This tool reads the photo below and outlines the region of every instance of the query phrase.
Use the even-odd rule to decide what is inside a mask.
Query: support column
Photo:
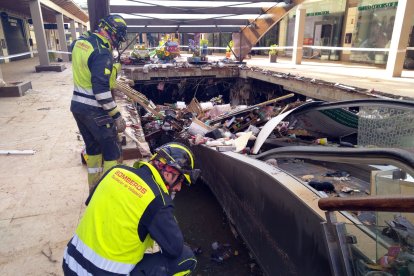
[[[306,15],[306,9],[301,5],[300,4],[297,8],[296,13],[295,23],[294,40],[293,45],[292,62],[295,64],[301,64],[302,59],[303,55],[303,46],[304,34],[304,30]]]
[[[412,19],[414,14],[414,1],[410,0],[399,0],[395,18],[391,41],[388,58],[386,70],[386,74],[391,77],[401,77],[402,72],[405,58],[406,54],[406,49],[408,42]]]
[[[64,25],[63,14],[58,13],[57,15],[56,13],[56,19],[58,31],[59,43],[59,47],[61,51],[68,52],[68,50],[65,33]],[[62,54],[62,57],[63,61],[68,62],[69,62],[69,55],[67,54]]]
[[[92,31],[97,30],[99,22],[100,19],[110,14],[109,9],[109,0],[87,0],[88,10],[89,19],[90,25],[90,30]]]
[[[41,9],[39,0],[33,0],[35,1],[30,1],[30,9],[31,15],[33,22],[34,29],[36,40],[40,66],[49,66],[50,64],[47,50],[46,38],[45,34],[43,21]]]
[[[75,20],[71,20],[70,25],[70,29],[72,38],[72,42],[77,39],[76,27],[76,23]]]
[[[78,38],[83,32],[83,27],[82,23],[78,22],[77,26],[78,25],[76,30],[77,30],[78,35],[79,33]]]
[[[279,43],[279,46],[287,46],[287,36],[288,22],[288,18],[287,16],[280,20],[279,23],[279,35],[278,39]],[[282,50],[278,50],[279,52],[283,52],[283,54],[286,50],[284,49]]]

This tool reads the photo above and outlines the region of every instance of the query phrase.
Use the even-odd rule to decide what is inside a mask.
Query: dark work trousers
[[[197,261],[192,251],[188,246],[184,246],[182,254],[178,258],[174,259],[169,258],[164,255],[160,253],[149,254],[145,254],[143,259],[139,262],[131,272],[129,276],[149,276],[147,275],[156,276],[170,276],[180,272],[187,271],[191,272],[195,269]]]
[[[83,138],[86,148],[86,153],[89,155],[97,155],[102,154],[105,161],[111,161],[119,159],[121,154],[119,145],[117,141],[117,133],[116,128],[114,124],[114,120],[108,115],[95,114],[91,114],[85,115],[86,114],[72,113],[75,119],[78,126],[80,132]]]

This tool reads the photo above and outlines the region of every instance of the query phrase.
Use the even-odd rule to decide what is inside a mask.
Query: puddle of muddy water
[[[176,217],[183,232],[185,241],[193,248],[201,248],[202,253],[197,256],[198,263],[194,275],[204,276],[211,275],[236,275],[240,276],[249,275],[263,275],[258,266],[249,256],[249,252],[240,237],[236,238],[233,234],[226,216],[218,202],[206,184],[199,180],[196,184],[189,187],[184,187],[176,196],[174,200]],[[231,256],[227,259],[221,262],[213,261],[210,256],[218,251],[213,251],[212,245],[215,241],[221,244],[229,244],[232,252]],[[233,255],[235,251],[237,255]]]

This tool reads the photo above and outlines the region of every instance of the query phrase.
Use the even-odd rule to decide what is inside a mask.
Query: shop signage
[[[329,14],[329,11],[320,11],[322,12],[317,12],[307,13],[306,16],[320,16]]]
[[[317,12],[307,13],[306,16],[317,16],[328,15],[329,13],[329,11],[320,11],[322,12]],[[296,13],[295,15],[292,16],[295,17],[296,17]]]
[[[358,10],[361,11],[377,9],[397,7],[398,3],[399,2],[388,2],[390,3],[385,3],[377,4],[362,6],[358,7]]]

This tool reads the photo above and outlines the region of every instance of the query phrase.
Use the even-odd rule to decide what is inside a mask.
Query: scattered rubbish
[[[402,242],[406,244],[414,249],[414,226],[408,219],[403,216],[399,215],[395,215],[393,220],[389,221],[385,221],[386,223],[389,227],[389,231],[395,233],[397,237],[396,241]],[[414,260],[414,255],[413,257],[413,262]]]
[[[356,88],[349,86],[344,85],[339,83],[337,83],[333,86],[335,86],[342,89],[346,90],[350,90],[352,91],[356,90]]]
[[[375,267],[369,267],[372,269],[378,270],[385,273],[386,270],[388,274],[380,274],[383,275],[413,275],[414,271],[414,255],[412,255],[414,243],[414,226],[407,218],[400,215],[395,215],[393,220],[385,221],[389,226],[382,229],[382,234],[392,239],[396,244],[388,247],[387,253],[380,257],[376,262]],[[369,275],[375,275],[374,273]]]
[[[316,144],[323,145],[327,145],[328,143],[328,142],[327,138],[319,138],[321,139],[316,139],[315,142]]]
[[[348,172],[344,171],[336,171],[332,172],[328,172],[323,176],[330,177],[348,177],[351,175]]]
[[[315,178],[315,176],[313,175],[305,175],[301,177],[302,180],[306,182],[308,182]]]
[[[221,263],[226,260],[230,258],[234,254],[230,244],[220,244],[220,243],[216,241],[217,242],[213,242],[211,245],[213,251],[211,255],[211,260],[216,262]],[[238,251],[237,254],[238,256]]]
[[[343,187],[341,190],[341,192],[348,193],[350,193],[354,191],[354,189],[347,187]]]
[[[276,159],[271,158],[271,159],[264,160],[266,161],[264,162],[275,167],[279,166],[278,165],[278,163]]]
[[[353,143],[345,142],[342,141],[338,144],[342,147],[355,147],[355,145],[351,144]]]
[[[251,275],[261,275],[263,274],[261,270],[257,264],[255,263],[251,263],[249,264],[250,270]]]
[[[195,256],[202,254],[203,252],[201,248],[202,247],[195,247],[193,248],[192,249],[193,253],[195,254],[193,255],[197,255]]]
[[[205,136],[204,135],[212,130],[211,129],[211,128],[206,125],[201,121],[196,118],[193,118],[192,122],[188,129],[189,134],[195,135],[198,134]]]
[[[334,186],[331,182],[323,181],[313,181],[313,180],[308,183],[308,184],[315,189],[319,191],[332,192],[336,191]]]

